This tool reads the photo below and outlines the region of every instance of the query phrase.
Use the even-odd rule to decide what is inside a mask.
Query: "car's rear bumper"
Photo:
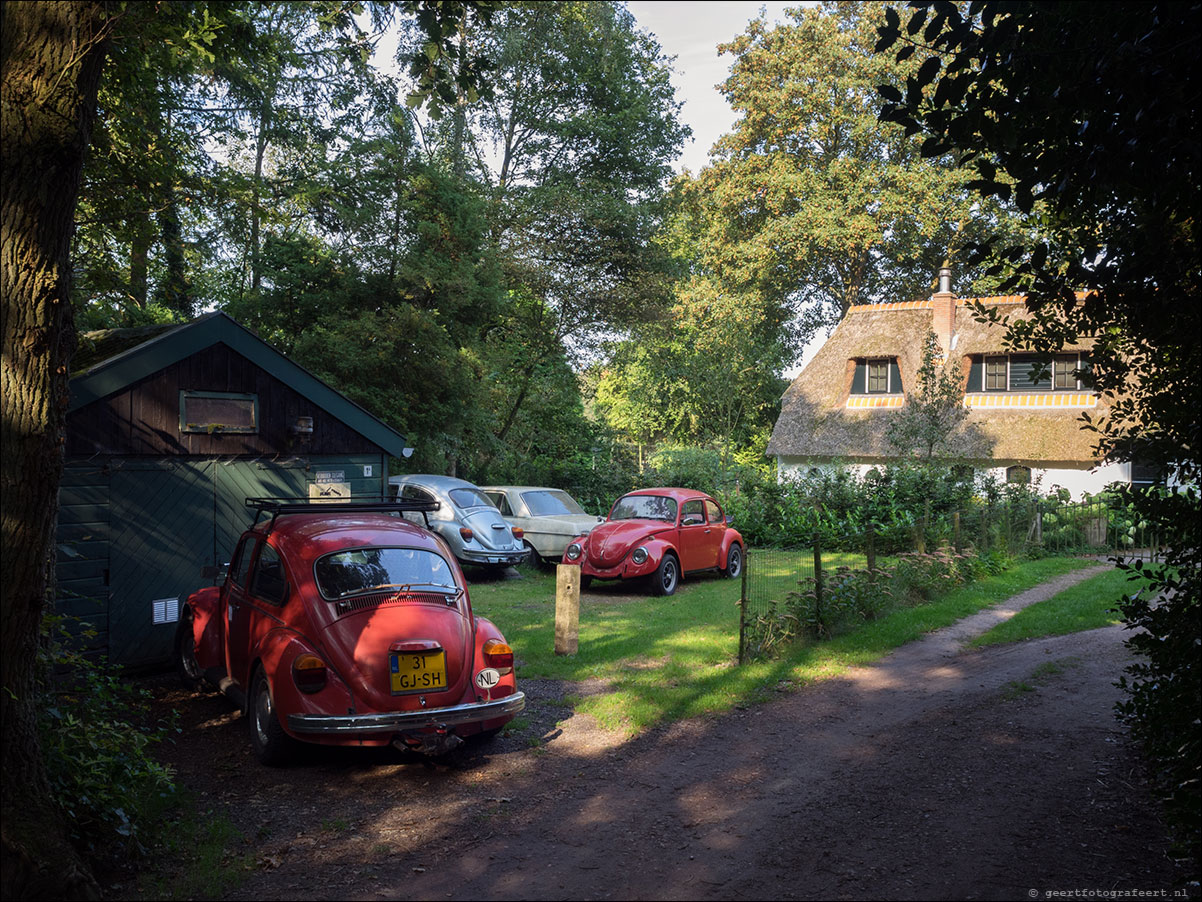
[[[482,565],[498,565],[515,566],[524,562],[528,553],[524,549],[520,551],[483,551],[463,550],[459,552],[458,557],[461,562]]]
[[[518,692],[497,700],[421,710],[357,715],[326,715],[292,714],[287,717],[290,732],[301,734],[345,735],[379,733],[394,730],[417,730],[429,728],[442,728],[515,716],[525,708],[525,693]]]

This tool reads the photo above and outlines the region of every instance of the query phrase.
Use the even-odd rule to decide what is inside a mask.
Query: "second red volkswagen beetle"
[[[615,502],[606,521],[594,527],[588,535],[576,538],[566,548],[562,563],[580,565],[582,586],[586,586],[594,579],[625,579],[649,577],[652,591],[658,595],[670,595],[674,593],[683,574],[697,571],[716,570],[732,578],[742,573],[744,544],[741,534],[731,527],[717,501],[703,492],[679,488],[648,488],[629,493]]]

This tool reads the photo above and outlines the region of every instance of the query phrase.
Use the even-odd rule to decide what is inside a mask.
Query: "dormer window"
[[[1088,369],[1088,355],[1075,353],[1054,356],[1049,364],[1045,358],[1030,354],[984,356],[973,359],[967,388],[968,392],[1001,392],[1020,393],[1075,392],[1087,391],[1090,387],[1078,378],[1078,374]]]
[[[901,394],[903,391],[900,374],[896,358],[868,358],[857,360],[851,390],[852,395],[874,395]]]

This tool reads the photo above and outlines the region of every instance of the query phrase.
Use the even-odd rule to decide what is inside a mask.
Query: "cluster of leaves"
[[[952,514],[982,507],[988,503],[983,491],[989,480],[979,480],[975,486],[972,477],[950,469],[900,465],[873,469],[861,477],[852,469],[841,467],[818,469],[803,476],[779,479],[774,475],[743,470],[737,484],[720,487],[717,496],[751,545],[807,547],[817,538],[823,548],[864,551],[871,532],[877,552],[886,553],[913,548],[918,528],[924,531],[923,540],[931,545],[954,539]]]
[[[968,416],[969,411],[963,404],[963,386],[958,372],[945,366],[945,358],[940,349],[936,335],[931,331],[924,338],[921,360],[915,386],[907,393],[905,406],[891,416],[885,435],[889,445],[901,454],[929,462],[944,454],[949,440],[956,429]]]
[[[1119,608],[1133,633],[1127,643],[1140,655],[1119,683],[1128,696],[1117,711],[1161,768],[1160,775],[1168,812],[1179,828],[1178,839],[1185,858],[1195,860],[1202,830],[1202,809],[1199,805],[1202,780],[1202,731],[1199,724],[1199,695],[1202,690],[1202,657],[1199,653],[1202,634],[1202,606],[1197,604],[1202,557],[1199,552],[1199,490],[1194,486],[1153,499],[1141,494],[1131,499],[1136,512],[1146,518],[1151,528],[1163,536],[1181,536],[1183,532],[1195,542],[1189,547],[1170,548],[1167,562],[1146,565],[1138,560],[1129,568],[1150,579],[1150,589],[1125,600]],[[1184,530],[1181,520],[1190,521]]]
[[[531,456],[570,460],[605,442],[587,422],[572,359],[590,349],[599,331],[621,331],[664,306],[668,257],[652,240],[671,160],[685,135],[660,48],[617,3],[410,2],[394,5],[321,2],[174,3],[149,20],[133,7],[116,35],[102,82],[96,140],[86,166],[77,219],[74,298],[83,329],[181,319],[200,309],[221,308],[404,434],[417,453],[410,466],[479,478],[517,469]],[[377,38],[391,24],[399,28],[397,59],[412,75],[411,108],[398,104],[395,78],[369,64]]]
[[[68,619],[52,614],[43,620],[43,642],[39,651],[42,701],[39,734],[53,799],[67,821],[69,836],[81,853],[94,862],[135,857],[145,853],[147,832],[175,802],[176,791],[171,770],[154,759],[153,748],[177,730],[172,722],[154,721],[148,702],[149,691],[133,687],[120,670],[80,652],[80,639],[87,641],[87,630],[72,636]]]
[[[971,255],[1004,278],[1001,289],[1025,292],[1031,317],[1008,324],[1010,345],[1051,354],[1083,336],[1092,338],[1091,379],[1107,403],[1098,419],[1085,418],[1103,457],[1151,464],[1163,479],[1195,487],[1201,478],[1202,372],[1202,269],[1198,264],[1198,210],[1202,204],[1202,155],[1197,104],[1202,23],[1197,3],[1149,3],[1108,7],[1104,14],[1081,4],[1008,3],[978,0],[967,5],[919,2],[904,26],[897,11],[889,11],[876,50],[925,60],[904,87],[881,84],[882,118],[922,136],[925,156],[957,155],[982,197],[1010,197],[1036,230],[1024,241],[999,236],[980,242]],[[1155,605],[1146,598],[1121,603],[1128,624],[1150,630],[1134,633],[1130,644],[1145,657],[1129,671],[1129,702],[1121,709],[1156,760],[1190,854],[1198,855],[1202,784],[1198,751],[1202,736],[1202,686],[1198,678],[1202,585],[1199,553],[1202,507],[1196,490],[1135,498],[1136,509],[1169,548],[1166,564],[1153,570]]]

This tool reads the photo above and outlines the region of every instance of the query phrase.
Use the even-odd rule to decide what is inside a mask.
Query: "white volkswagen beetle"
[[[529,563],[536,564],[542,561],[558,563],[572,538],[586,534],[604,518],[587,514],[568,492],[556,488],[529,486],[485,486],[480,489],[496,506],[502,515],[511,523],[522,530],[529,556]]]

